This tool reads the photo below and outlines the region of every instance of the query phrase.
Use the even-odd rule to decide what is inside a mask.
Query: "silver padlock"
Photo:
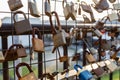
[[[45,4],[44,2],[45,8],[45,14],[48,16],[50,16],[51,12],[50,0],[45,0]]]
[[[102,34],[99,30],[94,27],[91,28],[93,29],[95,34],[99,37],[103,36],[102,35]]]

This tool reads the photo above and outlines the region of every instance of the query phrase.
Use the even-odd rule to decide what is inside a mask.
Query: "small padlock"
[[[119,10],[120,8],[120,3],[115,3],[117,4],[113,4],[113,8],[116,10]]]
[[[38,28],[33,28],[32,35],[32,42],[33,50],[37,52],[42,53],[44,52],[44,45],[40,31]],[[35,37],[35,33],[37,30],[38,34],[38,38]]]
[[[101,20],[97,21],[96,25],[95,23],[95,28],[99,29],[103,29],[104,25],[106,22],[108,18],[107,16],[103,17]]]
[[[45,13],[48,17],[49,16],[51,15],[51,11],[50,0],[45,0],[45,4],[44,2],[45,8]]]
[[[27,3],[29,4],[30,14],[35,17],[40,17],[41,16],[39,10],[38,12],[37,4],[36,0],[33,0],[33,3],[31,0]]]
[[[92,27],[93,30],[95,34],[99,37],[103,36],[102,35],[102,34],[99,30],[94,27]]]
[[[110,8],[109,11],[111,9],[113,11],[111,12],[113,13],[109,14],[108,15],[110,21],[117,20],[119,19],[118,14],[114,11],[116,10],[114,10]]]
[[[79,80],[88,80],[92,79],[93,76],[92,75],[88,70],[84,70],[81,65],[76,65],[78,64],[74,65],[74,69],[76,70],[78,74]],[[81,71],[81,69],[82,69],[82,70]]]

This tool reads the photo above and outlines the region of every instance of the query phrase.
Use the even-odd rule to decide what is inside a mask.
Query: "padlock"
[[[92,46],[89,42],[88,44],[89,41],[87,39],[83,39],[83,43],[84,42],[91,53],[92,54],[97,54],[99,52],[93,47]]]
[[[68,56],[62,56],[62,58],[59,50],[57,47],[57,49],[58,53],[60,62],[64,62],[69,60]],[[68,65],[69,65],[69,64],[68,63]]]
[[[119,48],[113,52],[115,53],[111,55],[110,58],[112,59],[116,59],[117,57],[117,55],[120,50],[120,48]]]
[[[120,8],[120,3],[115,3],[117,4],[113,4],[113,8],[116,10],[119,10]]]
[[[109,60],[104,61],[104,62],[106,65],[106,66],[110,71],[111,72],[115,71],[118,67],[113,61],[112,62],[110,58]]]
[[[103,35],[99,30],[94,27],[92,27],[93,31],[97,36],[97,37],[101,37]]]
[[[104,17],[100,20],[96,22],[95,27],[95,28],[99,29],[103,29],[104,25],[106,22],[108,18],[106,15],[105,17]]]
[[[71,12],[70,10],[70,15],[72,19],[72,20],[76,20],[76,17],[77,11],[75,7],[75,5],[78,5],[73,3],[74,2],[71,2],[70,6]]]
[[[68,4],[66,0],[63,0],[62,3],[63,11],[65,19],[66,20],[68,20],[70,18],[71,8],[69,2]]]
[[[32,27],[24,12],[20,11],[16,11],[15,13],[14,11],[13,20],[14,18],[14,23],[16,34],[20,34],[27,33],[31,31],[32,31]],[[25,19],[20,21],[16,21],[15,16],[18,14],[22,14],[23,15]]]
[[[18,80],[38,80],[35,74],[31,68],[27,63],[21,62],[23,63],[19,63],[16,67],[16,74],[18,78]],[[23,66],[26,66],[28,68],[29,72],[29,73],[23,76],[21,76],[19,72],[19,68]]]
[[[88,5],[85,1],[81,1],[81,6],[83,11],[90,13],[92,13],[92,10],[90,5]]]
[[[45,13],[48,17],[49,16],[51,15],[51,11],[50,0],[45,0],[44,4],[45,6],[44,5],[45,9]]]
[[[62,46],[66,44],[66,39],[65,32],[62,28],[61,30],[61,27],[57,13],[54,11],[52,12],[51,13],[51,14],[55,14],[55,16],[57,20],[59,30],[57,31],[53,25],[52,19],[52,15],[49,17],[50,19],[49,18],[50,22],[52,28],[53,40],[54,46],[57,47]]]
[[[81,65],[76,65],[78,64],[74,65],[74,69],[76,70],[78,74],[79,80],[88,80],[92,79],[93,76],[92,75],[88,70],[84,70]],[[79,71],[79,69],[80,69],[80,70]],[[81,71],[81,69],[82,69],[82,70]]]
[[[37,4],[36,0],[33,0],[33,2],[30,0],[29,0],[28,5],[29,5],[30,13],[32,16],[36,17],[40,17],[41,16],[39,10],[38,12]]]
[[[82,17],[83,15],[84,23],[91,23],[90,19],[84,14],[83,13]]]
[[[8,4],[11,11],[14,11],[19,9],[23,7],[22,1],[20,0],[8,0]]]
[[[117,20],[119,19],[118,14],[119,13],[114,12],[116,11],[111,8],[108,9],[113,11],[110,11],[112,12],[108,14],[108,16],[110,21]]]
[[[25,49],[21,44],[14,44],[10,46],[8,50],[6,50],[5,55],[5,61],[11,61],[15,60],[19,58],[22,58],[27,56]]]
[[[89,63],[93,63],[97,61],[96,60],[92,54],[90,52],[86,51],[84,52],[86,52],[85,55],[86,58]]]
[[[104,72],[105,73],[104,69],[100,66],[99,65],[97,62],[92,64],[91,65],[92,69],[92,73],[93,71],[97,77],[99,77],[103,76]],[[95,65],[93,64],[96,64],[97,68],[94,68]],[[94,65],[94,66],[93,67],[93,65]]]
[[[68,20],[71,16],[72,20],[76,20],[77,9],[76,11],[75,6],[73,2],[68,3],[66,0],[63,0],[62,4],[63,8],[63,12],[65,17],[65,20]],[[65,5],[65,3],[66,3],[66,4]]]
[[[100,0],[97,4],[93,5],[94,4],[91,5],[96,11],[100,13],[104,11],[102,10],[106,10],[109,9],[109,5],[107,1],[108,0]],[[95,1],[94,3],[96,3]]]
[[[33,28],[32,37],[32,42],[33,50],[37,52],[43,53],[44,51],[44,45],[40,31],[38,28]],[[35,33],[37,30],[38,34],[38,38],[35,37]]]

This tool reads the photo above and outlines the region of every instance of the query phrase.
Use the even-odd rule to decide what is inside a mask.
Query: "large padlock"
[[[40,53],[44,52],[44,45],[40,31],[38,28],[33,28],[32,37],[32,42],[33,50],[37,52],[41,52]],[[40,38],[35,38],[35,34],[36,30],[38,33],[38,37]]]
[[[50,0],[45,0],[44,4],[45,6],[44,5],[45,9],[45,13],[48,17],[49,16],[51,15],[51,11]]]
[[[18,78],[18,80],[38,80],[35,74],[31,68],[27,63],[21,62],[23,63],[19,63],[16,67],[16,74]],[[29,71],[29,73],[23,76],[21,76],[19,72],[19,68],[22,67],[23,66],[27,67],[27,68]]]
[[[88,70],[84,70],[81,65],[76,65],[78,64],[74,65],[74,69],[76,70],[78,74],[79,80],[88,80],[92,79],[93,76],[92,75]],[[82,69],[82,70],[81,71],[81,69]]]
[[[40,17],[41,16],[39,10],[38,12],[37,4],[36,0],[31,1],[31,0],[28,2],[30,13],[31,15],[35,17]]]
[[[20,9],[22,6],[23,8],[23,5],[21,1],[22,0],[9,0],[8,3],[10,10],[13,11]]]
[[[15,13],[14,11],[13,20],[14,18],[14,23],[16,34],[21,34],[26,33],[32,31],[32,27],[24,12],[20,11],[16,11]],[[23,14],[25,19],[24,20],[16,21],[15,16],[18,14]]]

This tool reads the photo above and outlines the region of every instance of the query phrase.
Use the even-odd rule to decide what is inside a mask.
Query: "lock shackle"
[[[33,72],[33,71],[29,65],[30,64],[28,64],[24,62],[20,63],[16,66],[16,74],[18,78],[21,78],[21,76],[18,70],[19,70],[20,67],[25,66],[27,67],[30,73]]]
[[[58,33],[57,32],[54,26],[53,25],[52,16],[54,13],[57,20],[57,25],[59,26],[57,26],[59,30],[62,30],[59,19],[57,12],[53,11],[52,13],[51,11],[51,14],[49,18],[52,29],[52,33],[54,34]]]
[[[16,15],[19,14],[23,14],[24,18],[27,19],[27,18],[24,12],[22,11],[16,11],[15,13],[14,11],[13,18],[14,22],[16,23],[17,22],[15,18]]]
[[[78,73],[78,68],[82,69],[83,67],[80,65],[76,64],[75,66],[74,64],[74,68]]]
[[[14,47],[19,48],[24,48],[22,44],[14,44],[10,46],[8,50],[10,50],[14,48]]]
[[[63,6],[63,8],[65,8],[65,6],[67,4],[67,0],[64,0],[62,1],[62,6]],[[66,3],[66,4],[65,4]]]
[[[35,32],[38,32],[38,38],[39,36],[41,40],[42,38],[42,36],[39,29],[35,27],[34,27],[32,31],[32,37],[35,38]]]
[[[85,38],[84,40],[83,38],[83,41],[86,45],[88,48],[89,49],[92,47]]]

